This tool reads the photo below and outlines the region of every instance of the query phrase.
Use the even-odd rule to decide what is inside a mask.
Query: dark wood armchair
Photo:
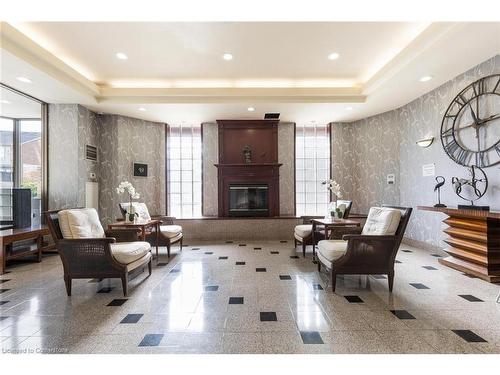
[[[138,233],[136,229],[105,230],[105,238],[96,238],[64,239],[62,233],[59,222],[58,210],[44,212],[50,232],[63,264],[65,285],[68,296],[71,296],[73,279],[81,279],[94,278],[98,279],[113,278],[120,278],[122,281],[123,293],[126,297],[128,293],[128,287],[129,273],[139,268],[148,266],[149,275],[151,275],[152,269],[152,256],[150,252],[150,246],[142,242],[138,242]],[[143,247],[148,246],[140,257],[137,255],[137,259],[130,259],[131,263],[122,263],[118,261],[113,254],[111,246],[118,242],[125,242],[128,244],[138,244]]]
[[[298,244],[302,245],[303,258],[306,254],[306,246],[313,245],[312,226],[311,220],[317,218],[323,218],[323,216],[302,216],[303,224],[295,227],[294,234],[294,238],[295,248]],[[347,207],[344,212],[344,218],[348,218],[349,216],[352,205],[352,201],[346,200],[338,200],[337,203],[339,204],[343,204]],[[318,241],[324,239],[324,232],[317,232],[315,235],[315,240]]]
[[[396,231],[394,235],[365,235],[361,234],[361,229],[357,228],[347,228],[346,231],[351,231],[351,234],[343,234],[343,240],[327,241],[331,247],[328,251],[321,252],[321,247],[318,253],[318,271],[321,271],[322,264],[331,271],[332,283],[332,290],[335,291],[336,285],[336,276],[342,274],[358,275],[373,274],[384,274],[388,276],[389,291],[392,292],[394,279],[394,265],[396,256],[411,215],[412,209],[407,207],[388,206],[384,205],[384,207],[401,210],[401,217]]]
[[[175,218],[170,216],[162,215],[150,215],[151,219],[155,220],[159,220],[161,223],[160,228],[160,232],[158,237],[159,241],[158,245],[167,247],[167,253],[169,258],[170,256],[171,246],[178,242],[181,250],[182,250],[183,242],[183,238],[182,227],[175,225],[174,222]],[[153,231],[146,233],[146,239],[152,246],[156,245],[156,233]],[[124,220],[126,218],[127,212],[127,208],[128,204],[120,203],[119,204],[120,211]]]

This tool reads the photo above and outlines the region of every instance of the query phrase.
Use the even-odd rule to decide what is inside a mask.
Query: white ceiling
[[[399,107],[435,88],[477,64],[500,53],[500,23],[366,23],[362,22],[302,23],[94,23],[77,22],[53,23],[44,22],[15,24],[16,29],[2,23],[1,81],[47,102],[83,104],[96,111],[115,113],[162,122],[195,122],[212,121],[218,118],[261,118],[265,112],[281,112],[283,120],[302,122],[352,121]],[[34,83],[25,84],[15,80],[19,76],[28,76]],[[125,52],[129,58],[125,61],[116,59],[115,52]],[[333,61],[326,59],[330,52],[339,52],[340,58]],[[224,61],[221,55],[229,51],[235,58],[231,61]],[[418,82],[423,75],[431,75],[435,78],[427,83]],[[249,106],[255,107],[255,112],[246,111]],[[147,111],[137,111],[141,106]]]

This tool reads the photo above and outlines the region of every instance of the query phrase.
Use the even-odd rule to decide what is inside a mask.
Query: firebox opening
[[[229,189],[229,216],[252,217],[261,217],[269,216],[268,197],[268,188],[267,184],[230,184]]]

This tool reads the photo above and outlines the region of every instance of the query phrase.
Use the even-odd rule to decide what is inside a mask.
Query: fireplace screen
[[[246,185],[239,184],[231,184],[229,188],[229,216],[269,216],[268,199],[268,185],[259,184]]]

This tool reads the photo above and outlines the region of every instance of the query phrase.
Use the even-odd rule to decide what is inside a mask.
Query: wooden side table
[[[351,226],[359,227],[361,222],[357,221],[348,219],[337,219],[333,220],[321,219],[316,218],[311,220],[312,224],[312,231],[313,253],[313,260],[316,260],[316,240],[315,238],[316,228],[318,225],[324,227],[325,235],[325,239],[329,239],[329,231],[333,230],[336,227],[347,227]]]
[[[134,222],[124,221],[119,221],[108,225],[109,230],[113,229],[136,228],[141,230],[140,237],[142,241],[146,241],[146,237],[148,228],[155,228],[156,236],[155,234],[156,252],[156,257],[158,261],[159,247],[159,237],[160,227],[161,221],[157,220],[150,220],[148,221],[138,221]]]
[[[0,275],[5,273],[6,264],[7,260],[19,258],[29,255],[37,254],[37,262],[41,262],[43,247],[43,237],[50,234],[48,228],[45,226],[30,226],[32,227],[0,230]],[[13,246],[17,242],[26,240],[33,240],[34,244],[24,246],[17,249]]]

